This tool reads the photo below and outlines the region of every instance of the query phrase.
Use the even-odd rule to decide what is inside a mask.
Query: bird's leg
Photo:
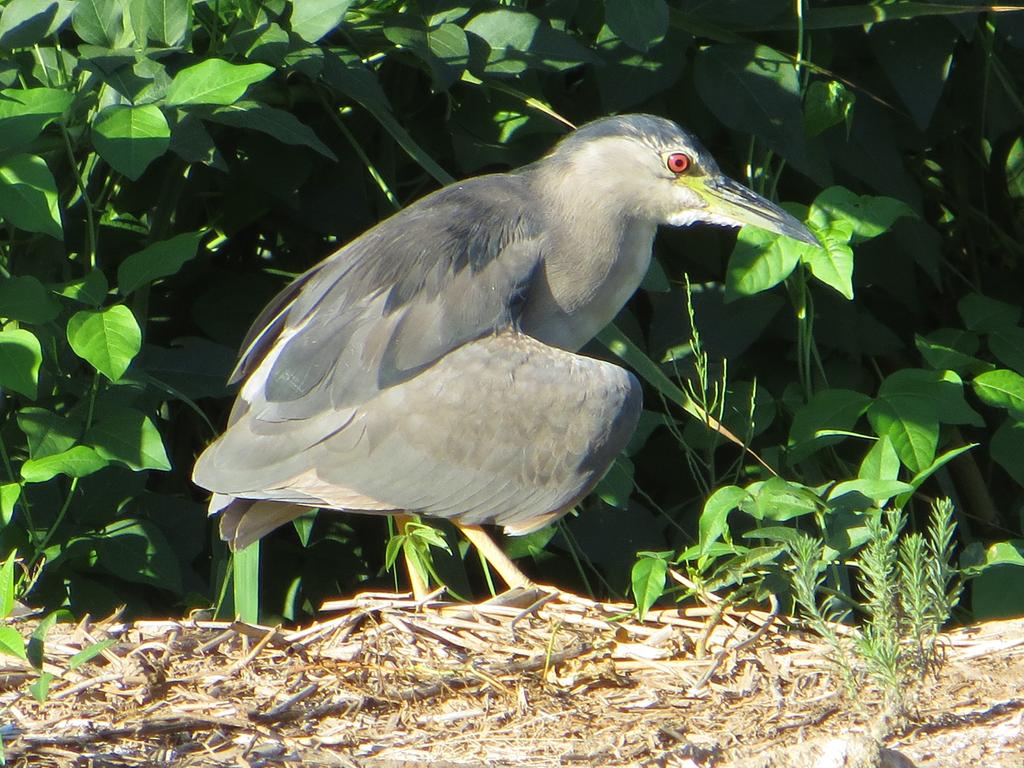
[[[481,527],[455,523],[457,527],[488,563],[492,565],[510,589],[529,589],[536,585],[524,574]]]
[[[412,551],[407,528],[409,524],[415,522],[415,517],[404,514],[395,514],[394,517],[399,533],[407,537],[402,545],[403,556],[411,588],[416,602],[423,602],[429,594],[429,586],[422,576],[415,560],[416,555]]]

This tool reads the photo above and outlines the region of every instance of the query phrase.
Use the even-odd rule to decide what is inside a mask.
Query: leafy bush
[[[793,201],[828,246],[819,253],[785,241],[706,230],[664,233],[643,291],[590,352],[621,354],[649,383],[647,410],[634,441],[577,518],[507,545],[544,580],[614,594],[628,585],[638,550],[671,554],[642,560],[640,603],[653,599],[676,551],[703,585],[783,589],[781,550],[795,526],[809,528],[840,558],[865,542],[866,521],[888,502],[918,519],[918,497],[951,495],[962,512],[957,533],[969,564],[985,571],[972,587],[978,615],[1019,611],[1024,576],[1020,514],[1024,476],[1024,327],[1021,322],[1021,203],[1024,192],[1021,15],[911,3],[812,7],[748,0],[514,2],[289,0],[130,0],[7,0],[0,15],[0,369],[0,560],[17,552],[19,595],[32,604],[98,613],[125,602],[132,613],[165,613],[208,604],[220,595],[228,559],[205,517],[205,499],[188,481],[192,460],[223,423],[230,400],[224,382],[245,327],[286,280],[401,205],[456,177],[513,167],[538,157],[573,123],[616,111],[655,111],[694,129],[728,172],[766,194]],[[387,527],[380,519],[323,515],[271,536],[264,546],[264,610],[294,617],[324,596],[382,579]],[[436,567],[464,595],[479,578],[452,550]],[[691,416],[708,410],[777,474]],[[689,275],[704,361],[696,367],[682,284]]]

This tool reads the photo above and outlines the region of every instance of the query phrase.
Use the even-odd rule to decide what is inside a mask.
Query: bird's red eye
[[[676,174],[680,174],[688,170],[691,164],[691,159],[686,153],[677,152],[669,155],[666,162],[669,170]]]

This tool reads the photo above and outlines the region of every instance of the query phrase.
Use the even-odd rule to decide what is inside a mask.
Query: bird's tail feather
[[[240,550],[279,527],[295,519],[309,511],[311,507],[273,501],[260,501],[238,498],[215,493],[210,504],[210,514],[221,513],[220,534],[233,551]]]

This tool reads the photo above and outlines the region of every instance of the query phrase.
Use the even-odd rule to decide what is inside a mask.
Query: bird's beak
[[[704,212],[722,223],[731,223],[737,226],[749,225],[771,232],[783,235],[808,244],[820,247],[820,243],[815,236],[804,224],[777,205],[750,190],[741,184],[723,175],[706,177],[700,187],[701,197],[706,201],[707,207]]]

